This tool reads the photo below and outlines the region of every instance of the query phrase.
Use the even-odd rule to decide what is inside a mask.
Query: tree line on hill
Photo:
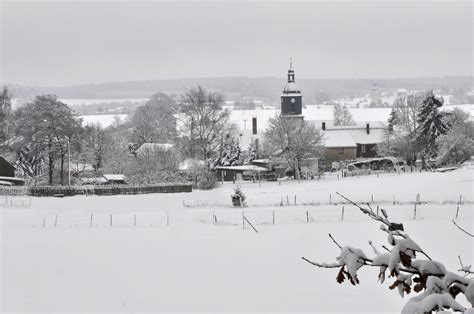
[[[61,98],[90,99],[120,98],[124,99],[137,98],[145,98],[157,91],[164,91],[168,94],[171,93],[180,94],[184,91],[186,86],[202,86],[209,90],[225,93],[229,100],[239,101],[243,95],[261,98],[267,103],[278,103],[282,85],[282,79],[269,77],[256,78],[242,77],[228,77],[226,78],[206,78],[119,82],[56,87],[40,87],[16,85],[10,85],[10,89],[21,102],[25,102],[35,95],[48,94],[59,94]],[[435,78],[410,78],[376,79],[380,91],[393,92],[400,88],[422,91],[431,89],[440,91],[444,94],[451,94],[455,96],[455,103],[474,103],[474,96],[466,93],[472,90],[472,77],[465,77],[448,76]],[[317,104],[333,99],[356,97],[370,93],[374,79],[322,79],[300,78],[297,83],[305,97],[306,103]]]

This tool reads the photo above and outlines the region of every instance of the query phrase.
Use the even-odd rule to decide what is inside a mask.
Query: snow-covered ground
[[[313,182],[296,181],[256,183],[242,183],[241,188],[247,196],[248,208],[235,209],[230,206],[230,195],[235,184],[225,184],[214,190],[175,194],[153,194],[137,196],[79,196],[68,198],[32,198],[31,208],[5,207],[5,204],[22,204],[22,197],[0,202],[2,234],[1,255],[1,311],[65,312],[70,311],[104,312],[175,311],[247,311],[270,312],[278,311],[343,312],[399,312],[406,300],[388,288],[394,279],[387,280],[381,287],[377,280],[378,269],[361,269],[359,277],[361,284],[357,288],[347,283],[340,285],[335,281],[337,270],[316,268],[302,260],[302,256],[321,262],[333,262],[340,251],[326,235],[330,232],[340,243],[361,247],[370,257],[371,251],[366,241],[371,240],[379,247],[387,242],[377,223],[370,220],[354,206],[340,203],[342,199],[336,195],[337,191],[357,201],[374,201],[372,205],[385,207],[393,220],[402,222],[409,233],[433,258],[443,261],[447,267],[454,270],[459,268],[457,256],[461,255],[465,264],[474,261],[472,240],[456,228],[451,222],[459,205],[458,223],[469,231],[473,231],[473,194],[474,170],[467,168],[444,173],[410,173],[346,178],[339,180],[334,174]],[[258,229],[257,234],[246,224],[242,229],[242,210],[246,218]],[[413,219],[414,200],[419,192],[422,204],[417,205],[417,217]],[[346,209],[341,221],[342,205]]]
[[[258,129],[264,130],[266,127],[269,119],[280,113],[280,109],[270,109],[266,110],[258,109],[256,110],[233,110],[231,113],[230,120],[242,129],[250,130],[253,116],[258,118]],[[356,122],[374,122],[379,121],[386,122],[392,109],[390,108],[349,108],[349,110],[353,116]],[[307,108],[302,110],[306,120],[333,120],[333,106],[307,106]],[[82,116],[84,124],[91,123],[99,123],[104,127],[110,126],[115,120],[114,116],[118,116],[123,120],[127,118],[128,114],[122,114],[114,115],[90,115]],[[452,108],[457,107],[469,113],[474,117],[474,105],[456,105],[454,106],[444,106],[445,110],[452,110]]]
[[[93,104],[114,103],[123,103],[127,102],[138,103],[143,103],[149,100],[149,98],[139,98],[117,99],[69,99],[63,98],[65,99],[58,99],[68,105],[89,105]]]
[[[105,128],[111,125],[116,121],[117,117],[122,121],[123,121],[128,118],[129,114],[106,114],[104,115],[87,115],[81,116],[81,117],[83,121],[83,125],[94,124],[99,124],[104,128]]]

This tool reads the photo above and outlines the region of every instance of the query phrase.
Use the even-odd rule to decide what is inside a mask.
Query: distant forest
[[[156,92],[162,92],[170,94],[180,93],[184,90],[200,85],[209,90],[222,92],[227,100],[241,101],[245,97],[264,100],[268,103],[278,103],[280,94],[285,84],[286,79],[266,77],[262,78],[234,77],[227,78],[204,78],[119,82],[54,87],[45,87],[13,85],[8,85],[14,98],[18,98],[21,103],[39,94],[54,94],[61,98],[96,99],[141,98],[149,97]],[[405,78],[385,79],[307,79],[297,78],[297,83],[304,96],[305,102],[313,104],[336,98],[360,97],[371,92],[374,80],[376,80],[379,92],[384,93],[393,92],[400,88],[404,88],[410,91],[416,90],[421,91],[432,89],[441,91],[445,93],[463,94],[473,90],[473,77],[446,77],[435,78]]]

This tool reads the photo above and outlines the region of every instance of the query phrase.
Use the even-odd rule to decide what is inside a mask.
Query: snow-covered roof
[[[382,142],[384,129],[371,129],[368,135],[365,129],[328,129],[325,131],[323,131],[325,142],[324,146],[329,148],[346,147],[356,147],[358,143],[363,145],[370,144],[376,144]]]
[[[283,91],[285,94],[289,92],[297,92],[299,95],[299,90],[295,82],[288,82],[285,86]]]
[[[107,183],[107,180],[103,177],[94,177],[90,178],[81,178],[81,182],[84,184],[103,184]]]
[[[322,128],[322,124],[324,121],[327,131],[328,129],[347,130],[364,130],[366,129],[366,125],[369,124],[369,126],[370,130],[375,129],[385,129],[386,127],[385,123],[378,121],[356,122],[356,124],[355,125],[347,126],[335,126],[334,124],[334,120],[307,120],[308,123],[313,124],[316,128],[320,129]]]
[[[324,146],[329,148],[346,147],[355,147],[357,146],[349,131],[345,130],[332,130],[328,131],[324,131],[324,138],[325,142]]]
[[[349,132],[354,140],[356,144],[374,144],[379,143],[382,141],[383,135],[383,129],[372,129],[371,127],[369,135],[367,134],[365,130],[350,130]]]
[[[121,174],[104,174],[103,177],[108,181],[125,181],[126,178],[125,175]]]
[[[268,163],[271,161],[268,159],[255,159],[251,162],[256,163]]]
[[[216,167],[216,169],[225,170],[244,171],[252,171],[259,172],[270,171],[269,169],[262,167],[261,167],[254,165],[243,165],[241,166],[220,166]]]

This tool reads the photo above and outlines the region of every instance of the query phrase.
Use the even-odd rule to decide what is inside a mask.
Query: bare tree
[[[176,119],[174,115],[176,111],[176,103],[167,95],[162,93],[158,93],[151,96],[149,101],[143,106],[138,107],[131,117],[131,122],[133,129],[133,134],[134,142],[139,144],[148,143],[169,143],[173,142],[176,136]]]
[[[355,122],[352,116],[352,115],[346,106],[341,106],[340,104],[336,104],[333,109],[334,123],[335,126],[346,126],[355,125]]]
[[[292,169],[296,179],[299,179],[302,162],[308,158],[315,157],[322,155],[323,149],[322,143],[323,139],[322,135],[317,128],[302,119],[280,116],[275,116],[269,120],[269,125],[264,134],[264,144],[268,153],[278,151],[278,154],[284,158]]]
[[[212,152],[219,146],[219,135],[226,133],[233,126],[229,122],[229,112],[222,109],[223,95],[207,91],[200,86],[199,87],[186,91],[183,96],[179,105],[179,119],[181,123],[180,131],[184,140],[187,150],[186,154],[192,158],[196,158],[204,160],[207,162],[210,157]]]

